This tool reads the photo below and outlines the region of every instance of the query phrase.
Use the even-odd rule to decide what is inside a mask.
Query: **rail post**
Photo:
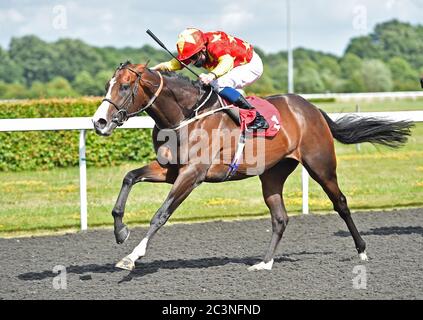
[[[86,164],[86,130],[80,130],[79,143],[79,158],[80,180],[80,212],[81,230],[87,230],[88,227],[87,222],[87,187]]]
[[[309,175],[307,170],[303,165],[302,168],[302,213],[305,214],[309,214]]]
[[[358,142],[356,145],[356,151],[359,152],[361,151],[361,146]],[[359,106],[360,105],[356,104],[356,113],[359,113],[361,111]]]

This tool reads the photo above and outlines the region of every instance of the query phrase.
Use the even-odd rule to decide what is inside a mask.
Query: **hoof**
[[[266,263],[264,261],[259,263],[259,264],[254,265],[248,268],[248,271],[268,270],[271,270],[273,265],[274,260],[273,259]]]
[[[130,258],[126,257],[125,257],[115,265],[115,267],[120,269],[127,270],[131,271],[135,269],[135,264]]]
[[[115,231],[115,236],[117,244],[122,244],[129,238],[130,234],[130,232],[127,226],[125,224],[119,231]]]
[[[365,251],[363,253],[359,253],[359,257],[361,261],[367,261],[369,260],[367,255]]]

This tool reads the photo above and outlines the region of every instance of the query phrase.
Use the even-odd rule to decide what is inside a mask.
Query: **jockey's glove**
[[[181,70],[182,68],[182,66],[178,60],[174,59],[172,59],[171,61],[165,62],[160,63],[157,65],[151,68],[152,70],[161,71],[174,71]]]
[[[213,81],[216,79],[216,75],[214,73],[210,73],[206,74],[204,73],[199,75],[199,79],[201,83],[208,85]]]

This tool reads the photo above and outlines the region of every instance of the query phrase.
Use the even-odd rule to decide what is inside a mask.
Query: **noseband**
[[[135,82],[131,92],[126,96],[123,102],[119,105],[110,99],[104,98],[101,102],[108,102],[116,108],[117,112],[113,116],[111,121],[117,124],[117,126],[121,126],[130,118],[136,116],[152,106],[155,101],[160,94],[163,88],[163,78],[159,71],[157,72],[160,78],[160,83],[159,87],[153,96],[151,97],[146,106],[135,112],[129,113],[127,108],[130,103],[134,104],[135,100],[135,97],[137,97],[140,84],[142,80],[142,73],[141,73],[126,66],[122,66],[118,68],[118,71],[126,69],[132,72],[138,76]]]

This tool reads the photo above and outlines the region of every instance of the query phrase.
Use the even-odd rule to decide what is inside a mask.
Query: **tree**
[[[30,86],[33,81],[39,80],[46,83],[54,77],[55,62],[57,58],[57,53],[45,42],[35,36],[25,36],[21,38],[12,38],[10,46],[9,55],[15,63],[22,67],[26,84]]]
[[[348,53],[353,53],[364,59],[379,59],[383,61],[387,61],[394,57],[399,56],[406,60],[415,68],[420,68],[423,64],[423,26],[413,26],[408,23],[403,23],[396,20],[392,20],[387,22],[376,25],[374,32],[367,36],[352,39],[346,51]]]
[[[338,62],[338,59],[334,57],[328,55],[320,58],[318,62],[319,69],[323,72],[325,71],[329,73],[335,77],[340,77],[342,72],[341,73],[341,68]]]
[[[31,86],[29,92],[29,98],[35,99],[40,98],[45,98],[49,97],[49,95],[46,84],[41,82],[42,81],[34,81]]]
[[[74,91],[69,82],[65,78],[61,77],[56,77],[51,80],[51,81],[47,83],[46,88],[49,97],[63,98],[66,97],[73,97],[77,96],[76,92]]]
[[[341,72],[342,76],[347,79],[356,71],[361,69],[362,65],[362,60],[356,55],[352,53],[347,53],[347,54],[343,56],[340,60],[340,64]]]
[[[323,69],[319,74],[323,84],[325,93],[326,92],[342,92],[343,90],[344,82],[346,82],[335,74],[331,72],[327,69]]]
[[[99,94],[99,88],[93,78],[90,74],[90,73],[86,71],[81,71],[76,77],[73,83],[73,88],[81,95],[90,95],[94,96]],[[103,93],[104,91],[104,83],[103,85]]]
[[[304,67],[300,66],[296,71],[295,82],[295,90],[300,93],[320,93],[325,91],[324,84],[319,74],[316,69],[308,67]]]
[[[113,72],[111,71],[107,71],[103,70],[105,71],[101,71],[95,75],[94,80],[96,88],[96,95],[101,96],[101,95],[105,95],[105,86],[108,81],[112,78]]]
[[[280,93],[287,92],[288,90],[288,68],[287,61],[285,60],[280,60],[275,64],[270,65],[265,71],[265,72],[269,73],[268,74],[272,81],[274,89],[275,89],[275,93]]]
[[[273,82],[270,76],[266,66],[265,65],[263,74],[259,80],[258,80],[250,86],[246,87],[245,89],[248,95],[249,94],[254,94],[264,96],[264,95],[268,95],[275,92],[275,88],[273,86]]]
[[[379,60],[365,60],[362,65],[361,74],[362,79],[364,86],[364,91],[369,92],[379,92],[392,91],[393,87],[391,72],[387,66],[383,62]]]
[[[347,48],[346,53],[354,54],[362,59],[366,58],[367,59],[378,59],[381,55],[380,50],[377,44],[377,40],[374,39],[370,36],[365,36],[363,37],[355,38],[351,40]]]
[[[388,65],[391,71],[394,87],[395,91],[396,90],[402,91],[419,90],[419,76],[418,72],[414,70],[407,61],[400,57],[395,57],[389,60]]]
[[[376,26],[373,32],[366,36],[351,39],[345,54],[341,57],[313,50],[298,47],[294,52],[296,90],[302,92],[349,92],[397,90],[418,90],[418,77],[423,75],[423,25],[413,25],[393,20]],[[119,63],[129,60],[133,63],[145,63],[150,59],[150,66],[172,59],[166,52],[148,45],[138,48],[93,47],[79,40],[71,39],[62,39],[52,43],[47,43],[35,36],[26,36],[12,39],[9,50],[0,50],[0,81],[2,81],[0,95],[15,96],[50,96],[49,89],[53,90],[55,96],[67,91],[71,94],[88,95],[104,95],[104,84],[109,80]],[[267,54],[255,45],[255,49],[262,58],[265,70],[262,78],[246,90],[262,95],[287,92],[287,51]],[[9,83],[22,83],[31,89],[25,90],[18,86],[9,87]],[[58,82],[57,76],[72,83],[73,91],[62,80]],[[185,69],[180,72],[192,79],[196,78]],[[62,89],[53,86],[62,84]],[[204,69],[193,69],[204,73]],[[54,85],[49,83],[55,78]]]
[[[362,60],[356,55],[352,53],[347,53],[341,58],[339,63],[341,70],[342,83],[340,85],[339,91],[344,92],[360,92],[365,90],[364,83],[361,74],[362,64]]]
[[[363,68],[361,66],[360,69],[353,71],[349,76],[344,82],[342,89],[343,92],[352,93],[364,92],[367,90],[366,89],[361,69]]]
[[[93,75],[106,68],[106,66],[101,57],[94,48],[86,44],[82,40],[62,39],[52,45],[57,53],[57,59],[55,62],[55,70],[54,74],[57,76],[61,76],[72,82],[81,71],[86,71],[92,75]]]
[[[0,80],[0,99],[5,99],[6,94],[7,92],[8,86],[5,82]]]
[[[7,84],[3,82],[4,83],[0,83],[0,94],[3,99],[23,99],[28,98],[28,90],[24,85],[17,83]]]
[[[23,80],[22,73],[22,68],[11,59],[10,58],[8,52],[4,51],[0,46],[0,79],[8,83],[19,83]]]
[[[61,77],[56,77],[47,83],[43,83],[39,81],[34,81],[27,95],[30,98],[57,98],[74,97],[78,95],[73,89],[70,84],[65,78]]]

